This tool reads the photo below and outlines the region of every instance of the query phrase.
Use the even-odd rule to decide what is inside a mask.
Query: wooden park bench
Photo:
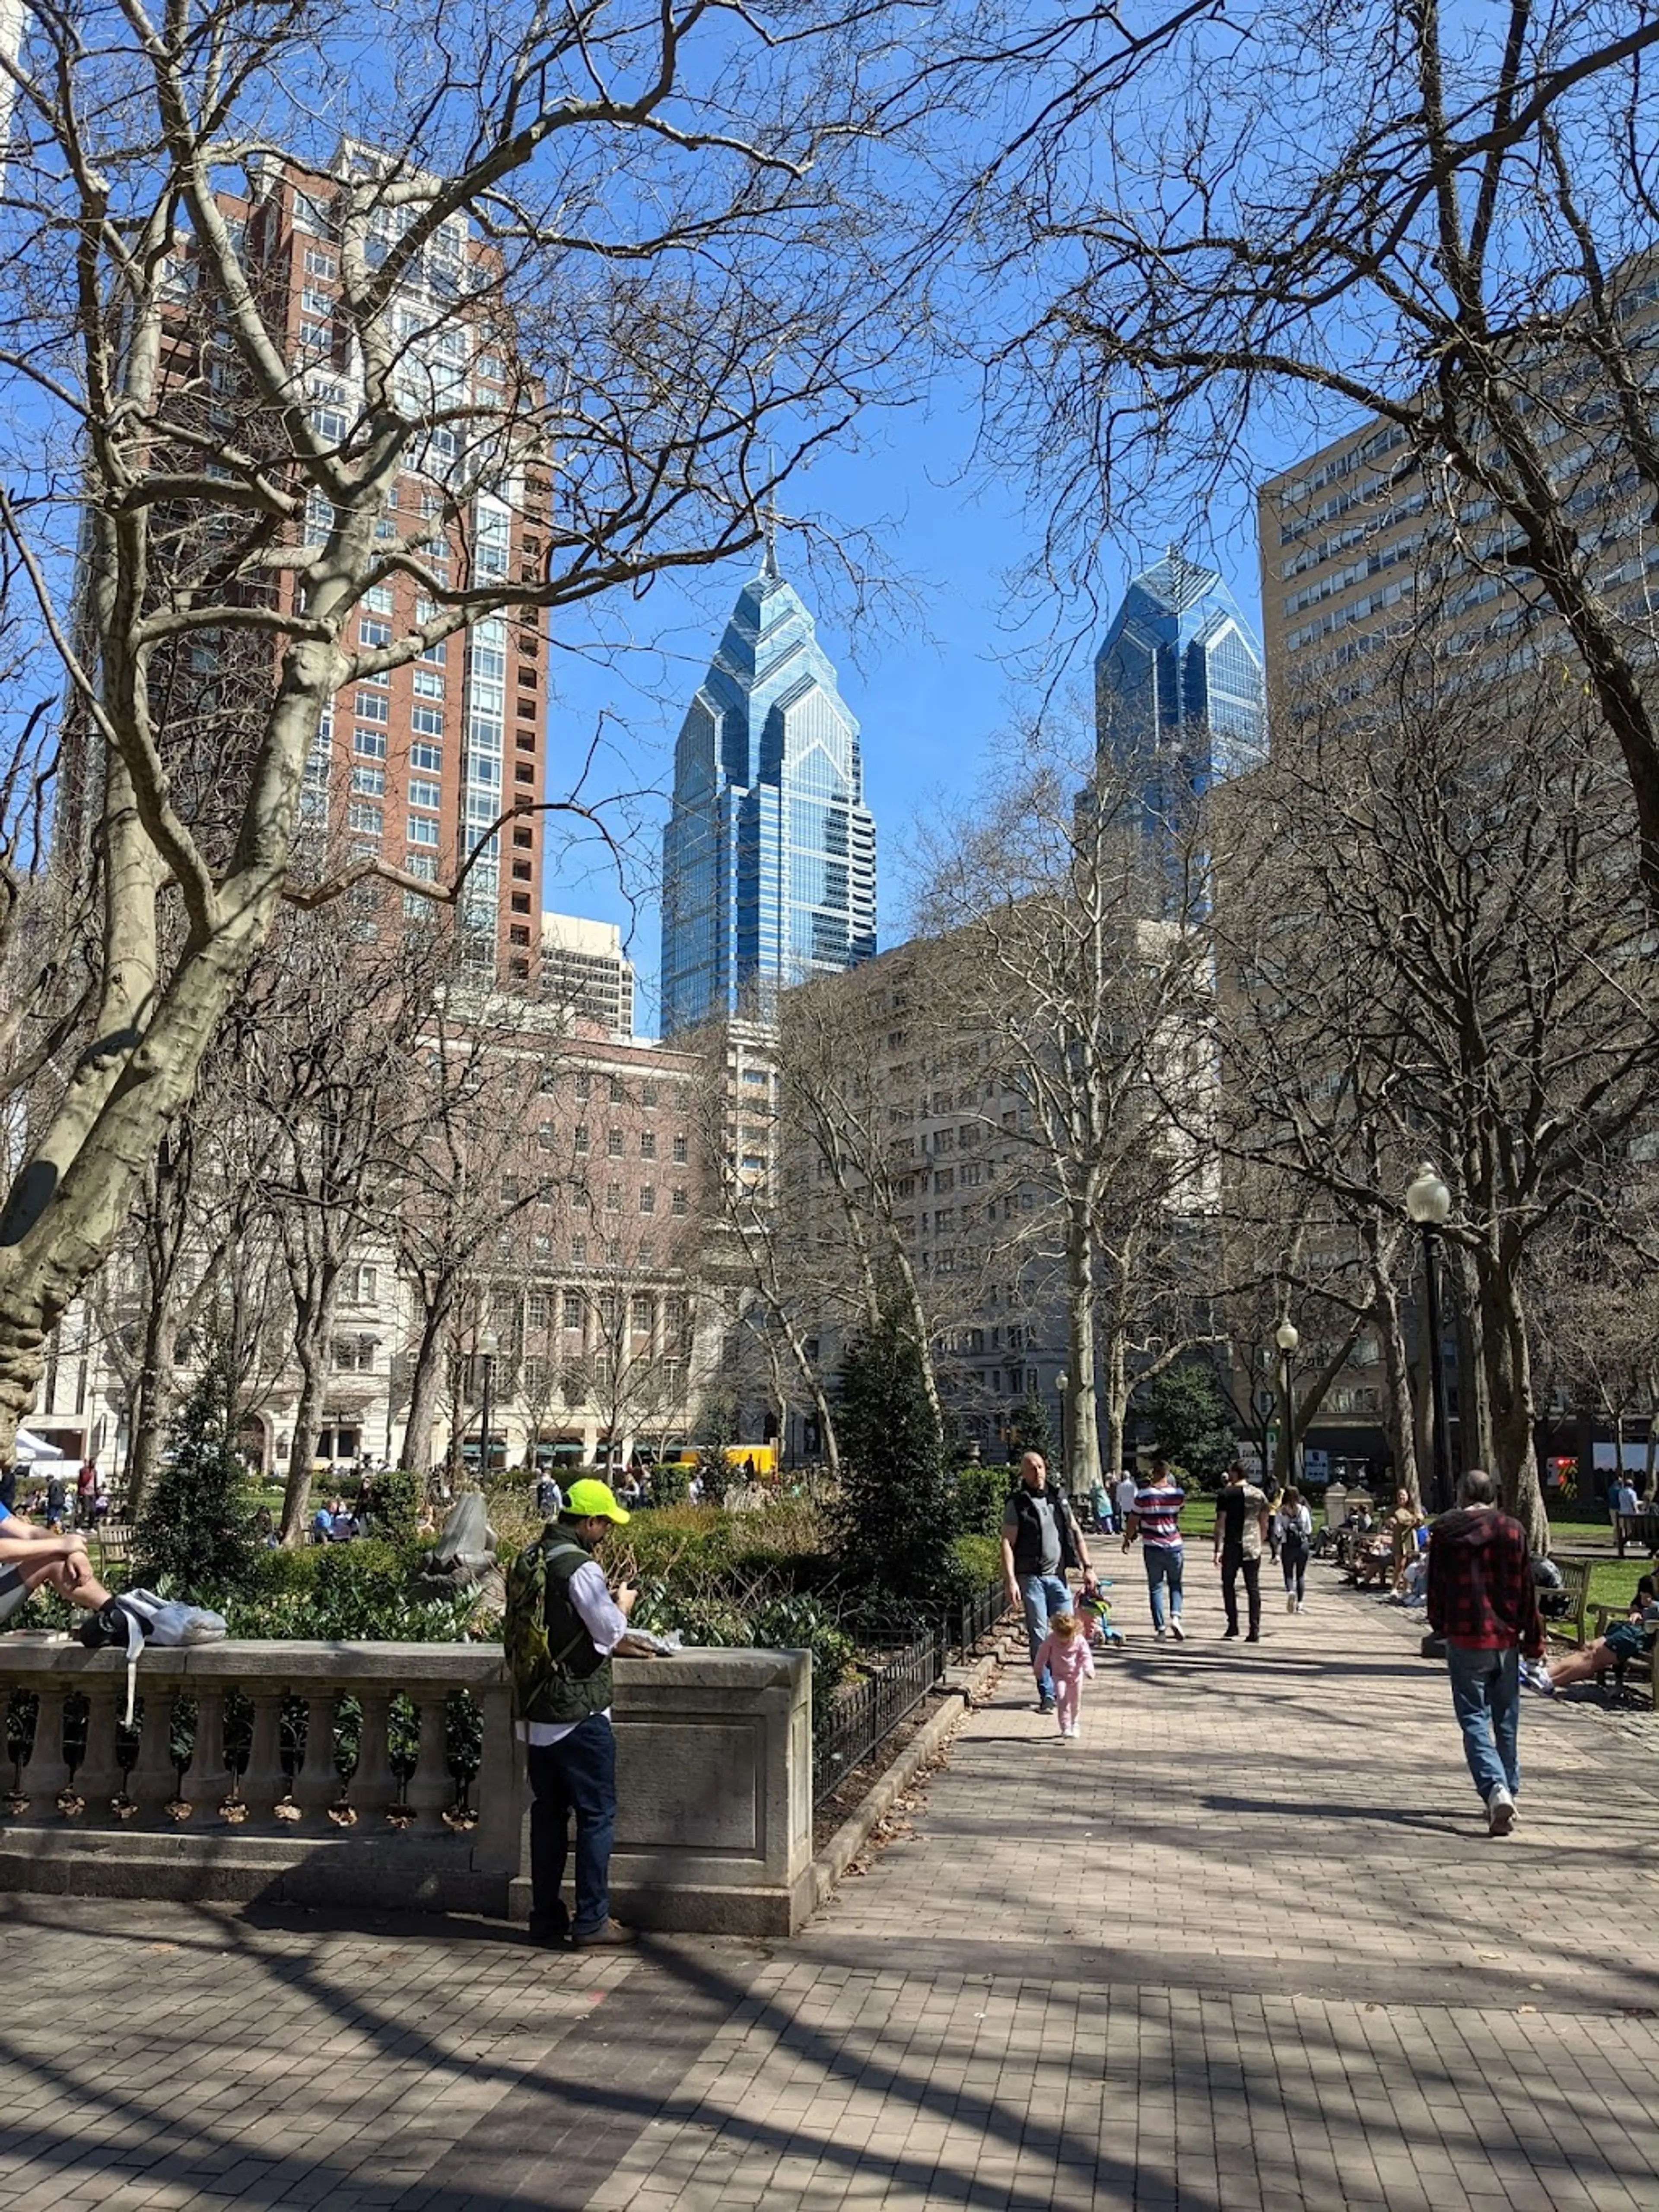
[[[1554,1560],[1563,1577],[1562,1589],[1553,1594],[1558,1602],[1544,1617],[1548,1632],[1571,1640],[1581,1647],[1585,1644],[1589,1578],[1594,1561],[1588,1558],[1558,1558]],[[1540,1598],[1552,1593],[1540,1593]]]
[[[1632,1514],[1620,1513],[1613,1515],[1613,1530],[1618,1557],[1625,1557],[1628,1547],[1633,1546],[1646,1550],[1650,1556],[1659,1556],[1659,1507],[1647,1506]]]

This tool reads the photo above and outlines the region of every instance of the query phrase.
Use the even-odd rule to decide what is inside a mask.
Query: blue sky
[[[860,452],[822,459],[785,503],[785,513],[811,511],[824,527],[875,532],[890,600],[864,619],[853,615],[844,584],[784,534],[780,562],[814,611],[849,706],[861,721],[867,798],[878,825],[882,946],[906,934],[902,859],[913,822],[945,796],[965,798],[986,773],[989,745],[1033,691],[1023,653],[1078,617],[1044,594],[1010,584],[1039,542],[1042,516],[1014,483],[969,468],[975,422],[970,394],[947,387],[930,410],[890,414],[867,427]],[[620,922],[640,972],[639,1029],[655,1032],[659,922],[653,879],[675,738],[685,704],[702,677],[738,590],[757,562],[746,561],[694,580],[657,586],[641,601],[597,611],[591,631],[576,631],[563,617],[555,642],[600,647],[594,657],[556,651],[550,751],[550,793],[604,723],[605,732],[592,787],[656,787],[633,808],[634,847],[622,885],[609,855],[593,841],[562,853],[550,837],[544,901],[550,908]],[[1158,542],[1121,545],[1105,565],[1111,595],[1171,537],[1218,567],[1255,626],[1259,600],[1253,507],[1242,491],[1227,514],[1161,518]]]

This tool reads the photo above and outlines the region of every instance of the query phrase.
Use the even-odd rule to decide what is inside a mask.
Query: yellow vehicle
[[[733,1474],[763,1481],[774,1480],[778,1474],[778,1448],[770,1443],[727,1445],[723,1451],[727,1468]],[[700,1448],[684,1444],[673,1444],[667,1448],[658,1464],[695,1470],[701,1465],[703,1454]]]
[[[725,1449],[725,1458],[728,1468],[733,1474],[744,1474],[756,1480],[772,1480],[778,1474],[778,1455],[775,1445],[768,1443],[732,1445]]]

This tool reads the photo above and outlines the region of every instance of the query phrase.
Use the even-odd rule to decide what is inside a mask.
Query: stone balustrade
[[[136,1727],[125,1729],[125,1657],[112,1651],[88,1654],[59,1635],[0,1635],[0,1717],[9,1717],[0,1779],[0,1889],[524,1915],[528,1906],[523,1755],[513,1740],[510,1692],[500,1650],[493,1645],[229,1641],[191,1650],[144,1650],[138,1665]],[[789,1933],[805,1912],[811,1886],[811,1713],[805,1655],[721,1650],[617,1663],[620,1818],[611,1876],[617,1908],[656,1928]]]

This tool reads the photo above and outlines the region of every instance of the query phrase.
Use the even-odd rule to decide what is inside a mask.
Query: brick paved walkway
[[[1263,1645],[1223,1644],[1205,1553],[1194,1548],[1186,1646],[1152,1645],[1128,1575],[1118,1592],[1132,1653],[1095,1684],[1082,1743],[1063,1746],[1032,1709],[1022,1675],[967,1725],[915,1824],[791,1944],[665,1942],[603,1963],[531,1953],[504,1930],[408,1922],[347,1929],[312,1917],[0,1899],[0,2209],[372,2207],[425,2212],[697,2212],[936,2206],[1115,2212],[1659,2212],[1659,1744],[1653,1724],[1528,1700],[1522,1826],[1507,1843],[1489,1843],[1462,1760],[1443,1681],[1397,1613],[1317,1579],[1307,1615],[1268,1612]]]

